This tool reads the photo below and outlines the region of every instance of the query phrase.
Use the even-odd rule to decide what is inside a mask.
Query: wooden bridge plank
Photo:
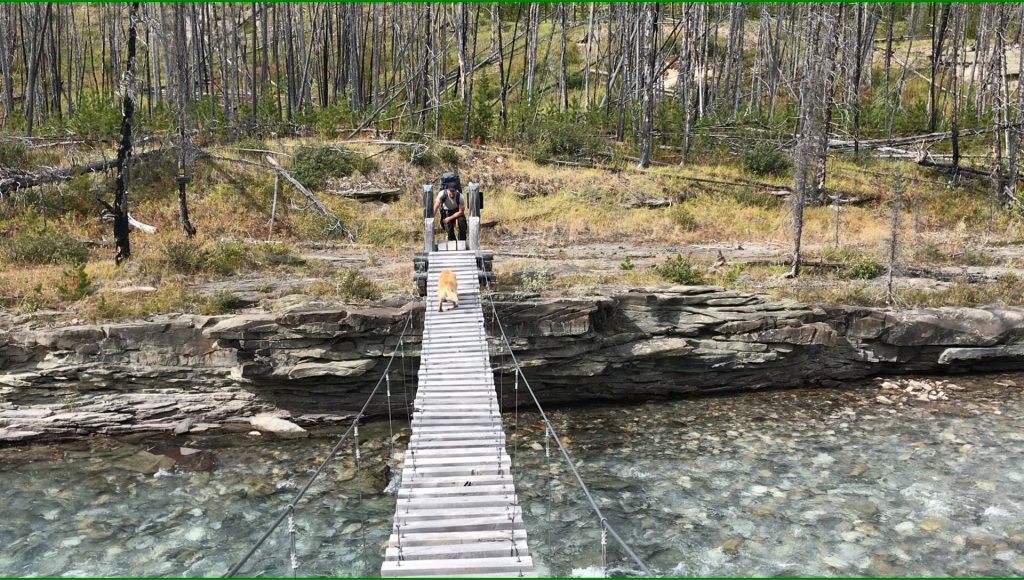
[[[532,559],[528,556],[520,557],[436,559],[389,561],[384,562],[381,573],[383,577],[421,577],[429,575],[442,576],[467,575],[478,576],[489,573],[497,573],[509,576],[517,576],[520,572],[533,574]]]

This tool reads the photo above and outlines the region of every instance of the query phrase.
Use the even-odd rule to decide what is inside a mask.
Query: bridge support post
[[[432,184],[424,184],[423,189],[424,215],[424,251],[428,254],[434,250],[434,216],[433,205]]]
[[[468,226],[469,231],[467,249],[475,251],[478,255],[481,249],[480,244],[480,187],[479,183],[472,182],[468,184],[469,193],[467,206],[469,211]]]

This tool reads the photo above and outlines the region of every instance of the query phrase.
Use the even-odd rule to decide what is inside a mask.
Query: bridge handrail
[[[410,311],[397,344],[393,350],[384,371],[366,401],[348,429],[338,440],[332,449],[307,482],[300,490],[281,514],[259,539],[246,555],[222,577],[235,577],[241,569],[285,519],[294,514],[295,507],[308,491],[324,469],[336,455],[343,444],[357,427],[358,422],[368,407],[388,375],[396,354],[402,344],[412,318],[412,312]]]
[[[489,280],[485,283],[494,319],[500,331],[502,339],[514,365],[517,374],[521,377],[535,404],[549,432],[554,439],[557,446],[570,470],[580,486],[592,509],[602,525],[602,537],[606,530],[633,561],[649,576],[654,575],[650,569],[625,542],[608,522],[582,478],[554,428],[540,404],[521,367],[513,352],[509,341],[497,313]]]

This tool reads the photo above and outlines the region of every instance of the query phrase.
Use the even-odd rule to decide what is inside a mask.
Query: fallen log
[[[354,241],[355,237],[351,230],[346,227],[341,219],[321,202],[312,192],[287,172],[273,157],[267,156],[266,159],[272,168],[299,190],[310,202],[315,209],[322,215],[333,221],[330,230],[342,230],[350,241]]]
[[[951,173],[955,170],[952,164],[941,163],[936,161],[928,154],[918,154],[915,160],[918,165],[925,167],[929,167],[939,169]],[[990,171],[977,169],[960,165],[956,170],[960,175],[966,175],[977,178],[985,179],[989,179],[993,176]],[[1018,175],[1017,180],[1024,182],[1024,175]]]
[[[668,199],[637,199],[631,200],[623,204],[623,207],[627,209],[636,209],[641,208],[654,209],[668,207],[672,205],[672,201]]]
[[[891,147],[904,147],[912,145],[922,145],[926,143],[942,141],[952,138],[952,131],[930,133],[906,137],[899,137],[891,139],[879,139],[861,140],[857,144],[861,150]],[[989,133],[995,130],[1001,131],[1010,128],[1021,128],[1021,123],[1009,123],[991,127],[959,131],[958,137],[962,139],[966,137]],[[828,146],[829,150],[845,151],[854,149],[854,141],[847,139],[839,139],[832,137],[829,141]]]
[[[146,233],[153,234],[157,232],[157,227],[138,221],[129,213],[127,216],[129,226]],[[114,215],[108,211],[101,215],[100,220],[103,223],[113,223],[114,219]],[[104,206],[110,207],[107,203],[100,199]]]
[[[401,192],[401,188],[368,188],[366,189],[350,189],[346,190],[330,191],[331,194],[341,196],[359,201],[374,201],[387,202],[395,200],[399,198]]]
[[[51,168],[31,170],[23,170],[7,169],[0,172],[0,193],[7,193],[21,189],[42,185],[59,181],[66,181],[83,174],[106,171],[116,166],[116,158],[106,160],[96,161],[82,165],[68,168]],[[133,164],[158,156],[163,153],[165,149],[155,149],[132,157]]]
[[[287,153],[276,151],[263,149],[253,148],[232,148],[232,150],[243,152],[254,153],[270,154],[287,157],[291,157],[291,155]]]

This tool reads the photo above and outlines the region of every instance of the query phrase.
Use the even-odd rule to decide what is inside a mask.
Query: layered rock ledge
[[[413,393],[423,315],[422,302],[401,307],[299,308],[281,314],[259,313],[211,317],[182,315],[118,324],[7,328],[0,331],[0,441],[83,435],[165,431],[181,433],[221,429],[249,430],[253,415],[270,414],[307,426],[346,420],[358,411],[382,374],[408,316],[412,317],[410,332],[391,368],[392,402],[400,416]],[[956,373],[1024,369],[1024,307],[946,308],[897,311],[841,306],[813,306],[713,287],[662,287],[589,298],[499,303],[498,313],[526,375],[542,403],[573,403],[597,400],[631,400],[720,391],[815,385],[831,386],[875,375],[909,373]],[[508,357],[491,357],[504,383],[510,380]],[[385,399],[379,396],[369,413],[386,413]]]

